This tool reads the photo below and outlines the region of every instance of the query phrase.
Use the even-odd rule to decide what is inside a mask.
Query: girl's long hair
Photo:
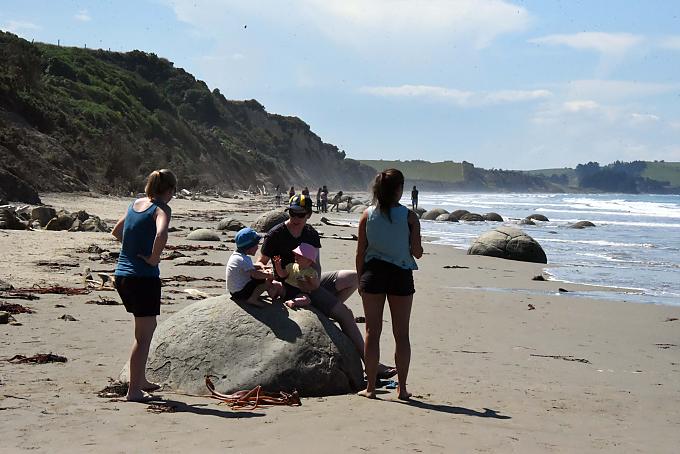
[[[404,177],[401,171],[391,168],[383,171],[377,174],[372,187],[373,197],[373,202],[383,215],[387,216],[388,220],[392,223],[390,212],[391,207],[400,200],[396,200],[398,191],[403,188],[404,182]]]

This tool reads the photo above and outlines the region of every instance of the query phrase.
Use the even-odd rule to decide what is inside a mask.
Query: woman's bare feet
[[[141,387],[143,391],[150,392],[156,391],[160,389],[161,385],[147,381]]]
[[[153,399],[152,395],[142,390],[138,391],[140,392],[131,392],[133,393],[128,392],[126,396],[126,400],[129,402],[141,402],[139,403],[147,402]]]
[[[408,401],[412,397],[412,393],[406,391],[406,389],[404,388],[399,387],[398,390],[398,398],[399,400]]]
[[[371,399],[376,399],[376,395],[375,391],[371,392],[366,389],[365,390],[359,391],[357,394],[357,395]]]

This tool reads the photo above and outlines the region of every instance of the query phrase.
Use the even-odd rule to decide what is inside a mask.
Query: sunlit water
[[[641,294],[617,293],[611,296],[621,300],[672,305],[680,305],[680,195],[568,194],[500,194],[478,193],[426,193],[420,192],[420,206],[426,209],[440,207],[449,211],[464,209],[477,213],[498,212],[506,222],[463,222],[457,223],[421,221],[423,235],[437,238],[436,243],[467,249],[475,238],[482,233],[502,224],[514,225],[521,228],[541,244],[548,258],[547,271],[558,280],[641,290]],[[536,226],[516,225],[519,220],[533,213],[540,213],[549,218],[550,222],[537,222]],[[589,220],[598,227],[578,230],[566,226],[580,220]],[[411,202],[406,197],[401,201],[405,205]]]

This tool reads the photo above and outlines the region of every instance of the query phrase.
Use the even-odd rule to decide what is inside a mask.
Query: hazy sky
[[[57,1],[3,0],[0,4],[0,29],[39,41],[126,51],[136,49],[155,53],[174,62],[231,99],[258,99],[269,112],[302,117],[323,140],[337,145],[353,158],[413,159],[467,161],[484,168],[522,169],[573,166],[580,162],[646,159],[680,161],[680,1],[568,0],[559,1],[443,0],[255,0]]]

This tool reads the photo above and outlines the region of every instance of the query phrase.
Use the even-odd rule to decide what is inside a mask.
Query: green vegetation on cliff
[[[365,188],[373,170],[345,157],[335,146],[324,143],[301,119],[267,113],[257,101],[232,101],[164,58],[140,51],[121,53],[30,43],[9,33],[0,32],[0,167],[41,191],[94,189],[119,192],[139,189],[139,182],[154,168],[167,167],[176,171],[183,187],[245,188],[251,185],[298,185]]]

